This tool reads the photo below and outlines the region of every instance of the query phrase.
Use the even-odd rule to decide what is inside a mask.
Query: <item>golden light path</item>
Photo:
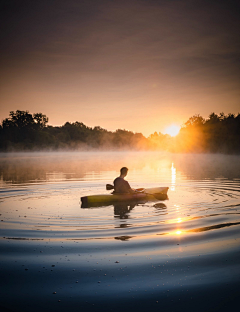
[[[174,163],[172,163],[171,172],[171,181],[172,179],[171,184],[171,190],[174,191],[175,191],[176,177],[176,168],[174,167]]]

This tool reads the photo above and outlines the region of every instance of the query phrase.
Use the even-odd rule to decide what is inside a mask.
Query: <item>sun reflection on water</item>
[[[114,154],[105,152],[96,154],[77,154],[71,158],[72,153],[61,157],[55,154],[45,155],[39,159],[32,156],[23,159],[19,156],[19,161],[12,157],[6,161],[0,160],[1,182],[5,183],[1,192],[1,230],[9,230],[8,237],[13,237],[18,230],[22,238],[23,231],[28,230],[31,235],[42,239],[46,236],[61,235],[66,238],[86,239],[114,237],[118,240],[151,239],[156,235],[170,235],[180,240],[187,235],[194,235],[208,231],[219,230],[234,228],[240,224],[238,208],[239,200],[239,179],[230,180],[236,170],[228,170],[229,180],[210,179],[208,174],[225,175],[212,168],[216,161],[216,156],[206,159],[201,156],[172,155],[157,153],[122,153]],[[169,199],[164,202],[156,198],[152,201],[137,203],[132,209],[118,209],[113,205],[95,207],[84,210],[80,208],[81,202],[80,197],[95,194],[111,194],[106,189],[106,183],[112,183],[113,179],[119,174],[118,169],[125,164],[130,168],[127,178],[133,187],[145,187],[168,186],[170,190]],[[224,164],[227,169],[232,162],[232,158],[226,158]],[[111,160],[109,165],[105,163],[105,159]],[[205,160],[205,167],[199,167],[199,163],[203,164]],[[178,168],[178,176],[176,176],[176,168]],[[202,179],[202,172],[206,172]]]
[[[175,191],[176,177],[176,168],[174,167],[174,163],[172,163],[171,172],[171,190],[174,191]]]

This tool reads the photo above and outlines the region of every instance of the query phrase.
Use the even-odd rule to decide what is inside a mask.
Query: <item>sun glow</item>
[[[173,137],[174,136],[176,136],[179,132],[181,127],[175,124],[173,124],[165,128],[164,133],[167,134],[168,134]]]

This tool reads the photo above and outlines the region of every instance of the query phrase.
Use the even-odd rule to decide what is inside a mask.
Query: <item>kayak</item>
[[[80,207],[85,208],[97,206],[108,205],[112,203],[125,202],[138,201],[145,200],[143,201],[159,200],[163,200],[168,199],[167,194],[169,188],[167,187],[158,187],[156,188],[146,188],[141,191],[142,192],[126,193],[122,194],[118,193],[109,194],[93,195],[81,197],[82,206]]]

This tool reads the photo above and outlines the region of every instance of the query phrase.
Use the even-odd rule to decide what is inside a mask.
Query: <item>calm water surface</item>
[[[208,311],[212,311],[219,302],[219,310],[234,301],[239,292],[229,291],[229,295],[225,295],[223,302],[219,298],[219,286],[227,294],[226,285],[230,285],[234,289],[240,285],[239,241],[240,243],[240,156],[177,154],[171,154],[152,152],[124,152],[68,153],[41,153],[1,154],[0,159],[0,234],[2,285],[4,289],[0,306],[12,309],[12,311],[30,311],[49,307],[49,311],[63,311],[67,307],[97,310],[101,307],[106,310],[127,308],[110,300],[119,298],[121,303],[127,302],[129,309],[139,304],[138,309],[144,311],[146,307],[157,310],[156,304],[162,301],[162,308],[171,311],[183,311],[183,307],[177,300],[184,302],[186,310],[193,310],[190,300],[195,301],[195,311],[205,309],[200,297],[190,291],[214,285],[208,304]],[[80,196],[109,193],[105,188],[106,183],[111,183],[123,165],[130,169],[127,178],[132,187],[146,187],[169,186],[168,200],[90,208],[81,208]],[[13,293],[17,301],[15,305],[11,299]],[[42,298],[38,307],[33,302]],[[21,284],[22,294],[17,290]],[[35,290],[31,289],[33,280]]]

